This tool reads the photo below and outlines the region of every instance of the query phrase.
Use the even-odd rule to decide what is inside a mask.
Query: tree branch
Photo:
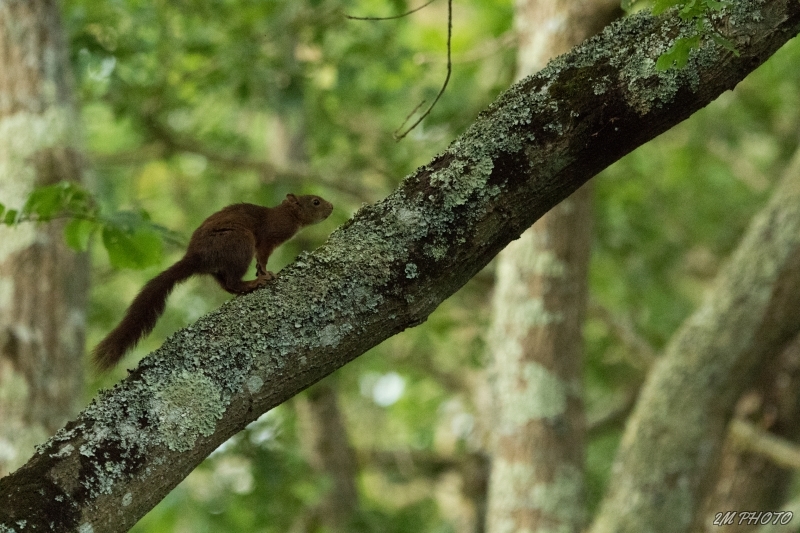
[[[591,316],[603,322],[610,331],[628,350],[629,363],[636,368],[645,371],[651,367],[657,361],[658,357],[655,351],[647,340],[642,337],[636,332],[634,324],[628,317],[618,316],[606,307],[596,302],[590,302],[589,311]]]
[[[762,455],[781,467],[789,469],[800,470],[800,446],[793,442],[761,429],[749,422],[743,420],[735,419],[731,421],[729,430],[735,442],[741,449]]]
[[[93,154],[92,160],[100,164],[130,164],[161,157],[174,152],[186,152],[204,157],[211,163],[222,169],[252,171],[258,174],[264,183],[271,183],[276,181],[297,182],[301,181],[323,183],[328,187],[348,195],[359,201],[367,201],[363,189],[350,184],[350,180],[338,178],[338,176],[317,172],[307,165],[296,164],[286,167],[281,167],[265,160],[254,159],[244,154],[220,151],[198,139],[188,135],[178,133],[158,120],[156,116],[146,115],[143,121],[144,126],[158,142],[130,151],[111,154]]]
[[[627,18],[508,90],[442,153],[410,176],[386,200],[362,209],[313,254],[304,254],[263,290],[233,300],[175,334],[110,391],[102,392],[77,418],[51,438],[25,466],[0,481],[0,527],[15,528],[21,519],[35,531],[72,531],[82,528],[97,533],[127,530],[174,487],[215,448],[259,416],[387,338],[425,320],[433,309],[474,275],[536,219],[610,163],[692,114],[741,80],[799,31],[800,5],[796,0],[742,1],[735,3],[728,36],[740,52],[739,58],[709,44],[694,53],[685,70],[655,72],[655,61],[672,43],[684,23],[675,17],[640,14]]]
[[[800,303],[800,196],[800,158],[796,158],[785,172],[770,201],[753,220],[728,263],[718,276],[713,289],[673,336],[661,356],[649,372],[633,413],[629,419],[613,466],[614,482],[609,486],[592,528],[591,533],[636,533],[645,530],[674,533],[698,530],[703,496],[713,481],[727,427],[737,400],[758,375],[758,366],[777,356],[800,331],[800,316],[795,312]]]

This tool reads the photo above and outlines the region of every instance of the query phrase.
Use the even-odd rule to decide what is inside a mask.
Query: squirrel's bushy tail
[[[148,282],[134,299],[121,322],[96,347],[93,351],[93,359],[96,366],[99,370],[104,371],[111,369],[120,361],[127,351],[135,346],[141,338],[151,332],[165,308],[167,298],[176,284],[190,277],[197,272],[196,267],[190,260],[185,257]]]

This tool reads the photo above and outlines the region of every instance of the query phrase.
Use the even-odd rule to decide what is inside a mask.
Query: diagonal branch
[[[800,470],[800,447],[795,443],[764,430],[747,421],[736,419],[731,421],[729,430],[734,439],[735,443],[743,449],[766,457],[779,466],[789,469]]]
[[[795,0],[742,1],[736,3],[729,25],[739,58],[709,45],[694,53],[686,70],[657,73],[654,68],[656,58],[670,47],[682,24],[677,18],[639,14],[622,21],[508,90],[442,153],[410,176],[385,201],[363,208],[316,252],[304,255],[263,290],[233,300],[172,336],[113,389],[100,394],[80,415],[43,446],[25,466],[0,481],[0,528],[13,528],[21,520],[37,531],[91,530],[96,533],[127,530],[221,443],[259,416],[387,338],[425,320],[433,309],[474,275],[536,219],[610,163],[699,110],[762,63],[800,29],[800,4]]]
[[[298,182],[318,182],[349,195],[358,200],[366,201],[363,189],[350,184],[348,180],[338,178],[338,176],[317,172],[307,165],[295,164],[289,167],[280,167],[268,161],[255,159],[241,153],[227,152],[220,151],[196,138],[176,132],[151,115],[146,115],[143,121],[144,126],[158,142],[131,152],[95,157],[95,162],[128,163],[156,157],[163,157],[164,153],[177,152],[187,152],[201,156],[222,169],[252,171],[257,173],[265,184],[280,180]]]
[[[712,483],[736,401],[757,376],[758,367],[781,353],[785,347],[800,331],[800,261],[800,159],[796,156],[786,170],[770,201],[753,219],[729,261],[717,277],[713,288],[696,311],[684,321],[649,372],[625,431],[614,462],[614,482],[608,488],[592,528],[591,533],[632,533],[646,530],[673,533],[699,530],[702,498]]]

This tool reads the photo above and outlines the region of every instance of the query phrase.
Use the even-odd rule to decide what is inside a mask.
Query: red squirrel
[[[167,298],[176,284],[196,274],[211,274],[223,289],[233,294],[245,294],[263,286],[276,276],[266,270],[267,260],[276,247],[289,239],[303,227],[320,222],[330,215],[333,208],[332,204],[318,196],[311,195],[297,196],[289,194],[281,204],[271,208],[245,203],[231,205],[209,216],[192,234],[186,253],[182,259],[148,282],[134,299],[119,325],[102,340],[93,351],[94,362],[100,371],[106,371],[114,367],[129,349],[133,348],[141,338],[151,332],[165,308]],[[254,255],[256,259],[256,279],[246,281],[242,280]]]

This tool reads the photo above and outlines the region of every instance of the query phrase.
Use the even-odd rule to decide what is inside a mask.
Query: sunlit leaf
[[[158,234],[150,228],[141,227],[131,230],[126,229],[110,224],[103,226],[103,243],[108,253],[111,264],[115,267],[122,268],[142,269],[157,264],[161,261],[163,251],[162,242]]]
[[[23,214],[36,215],[37,220],[47,221],[64,209],[63,208],[65,198],[64,193],[64,188],[61,183],[40,187],[38,187],[31,192],[22,210]]]
[[[17,219],[18,211],[12,209],[5,212],[3,219],[3,223],[8,225],[12,225],[16,223]]]
[[[64,229],[64,237],[68,246],[77,251],[87,251],[89,240],[93,232],[97,226],[96,222],[89,220],[73,218],[66,225]]]
[[[680,69],[684,67],[688,61],[689,55],[692,49],[698,47],[700,42],[700,35],[690,37],[677,39],[671,48],[659,57],[656,63],[657,70],[665,71],[674,66]]]
[[[655,0],[654,2],[652,11],[656,15],[660,14],[668,9],[672,7],[684,3],[679,0]]]

